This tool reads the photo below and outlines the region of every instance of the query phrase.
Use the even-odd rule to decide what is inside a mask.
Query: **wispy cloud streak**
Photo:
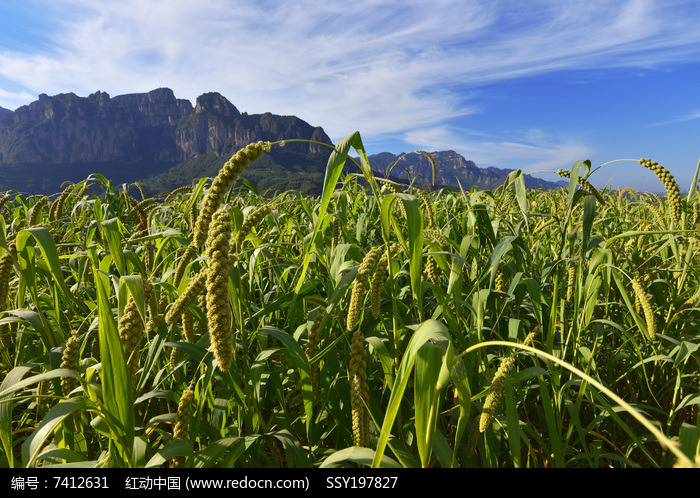
[[[700,17],[694,1],[654,1],[650,0],[570,2],[536,0],[532,2],[459,0],[389,2],[379,0],[314,2],[182,0],[127,0],[112,2],[95,2],[84,0],[55,0],[44,14],[53,17],[55,30],[49,34],[54,50],[32,53],[0,49],[0,78],[12,82],[14,91],[0,92],[0,104],[12,107],[24,103],[27,93],[93,92],[99,89],[114,94],[145,91],[161,86],[170,86],[179,97],[191,99],[207,91],[219,91],[244,111],[295,114],[326,129],[335,140],[359,128],[367,136],[413,132],[437,126],[451,118],[478,112],[478,107],[465,94],[465,88],[558,70],[628,66],[653,67],[672,62],[700,60]]]

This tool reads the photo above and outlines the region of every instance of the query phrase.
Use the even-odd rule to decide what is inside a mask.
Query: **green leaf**
[[[119,274],[122,275],[126,274],[125,260],[121,241],[122,237],[120,229],[120,224],[118,218],[112,218],[102,222],[103,232],[108,242],[108,246]]]
[[[291,359],[300,375],[302,387],[302,395],[306,419],[307,438],[311,433],[311,426],[313,414],[313,389],[311,379],[310,367],[305,353],[303,349],[295,339],[289,334],[279,329],[272,327],[262,327],[259,331],[260,334],[268,334],[276,338],[285,346],[285,350]]]
[[[591,232],[596,213],[596,198],[592,195],[588,195],[583,198],[584,212],[582,226],[583,230],[582,247],[582,258],[585,262],[586,253],[588,249],[588,243],[590,239]]]
[[[29,468],[34,466],[45,441],[61,423],[65,418],[77,411],[94,409],[94,405],[89,399],[82,397],[78,397],[60,403],[55,406],[43,417],[41,422],[37,428],[31,435],[22,445],[22,457],[25,467]]]
[[[146,463],[145,467],[150,468],[159,467],[172,458],[180,456],[188,457],[193,454],[192,444],[188,439],[176,438],[167,443]]]
[[[376,455],[375,451],[369,448],[353,446],[336,451],[328,457],[321,463],[320,468],[332,468],[342,466],[341,464],[348,462],[365,466],[370,466],[374,460]],[[402,468],[402,466],[394,460],[383,455],[379,464],[379,468]]]
[[[1,399],[11,394],[34,384],[48,380],[56,379],[60,377],[73,377],[77,378],[78,374],[74,371],[69,369],[61,369],[59,368],[21,380],[15,376],[11,377],[9,373],[1,386],[0,397],[0,403],[6,403]],[[32,368],[38,365],[34,364],[26,366]],[[18,375],[23,370],[19,370],[16,375]],[[15,380],[13,381],[7,381],[8,378]],[[23,367],[15,367],[19,369]]]
[[[98,296],[98,333],[102,366],[101,377],[105,407],[110,419],[110,428],[115,431],[114,437],[116,438],[117,448],[122,459],[122,464],[128,465],[133,447],[134,435],[134,418],[131,383],[129,374],[112,308],[109,302],[107,291],[109,277],[95,270],[96,276],[95,280]]]
[[[409,260],[409,269],[413,301],[421,316],[423,311],[421,286],[422,282],[422,261],[423,239],[423,218],[419,200],[414,195],[399,193],[392,193],[383,198],[381,208],[381,221],[383,236],[387,243],[390,239],[389,229],[393,215],[393,204],[397,198],[402,202],[405,210],[408,230]],[[401,234],[397,231],[397,235],[401,241]]]
[[[525,221],[526,225],[530,222],[528,220],[527,197],[527,191],[522,170],[518,169],[510,173],[506,179],[504,188],[512,183],[514,187],[516,199],[521,212]]]
[[[359,131],[354,133],[337,142],[334,149],[331,154],[327,163],[319,211],[319,215],[314,228],[310,242],[307,248],[306,248],[301,270],[297,281],[296,288],[297,293],[303,284],[308,266],[315,249],[317,236],[325,218],[332,196],[337,184],[348,156],[350,148],[353,147],[361,154],[361,159],[366,168],[369,165],[360,136]]]
[[[391,390],[394,382],[393,371],[393,366],[394,358],[388,350],[385,343],[378,337],[374,336],[366,337],[366,341],[371,347],[374,354],[378,355],[381,363],[387,387]]]
[[[10,399],[3,399],[21,388],[13,388],[17,383],[21,381],[22,377],[37,365],[35,364],[17,366],[9,371],[0,385],[0,439],[10,468],[14,468],[14,458],[12,458],[13,450],[13,443],[12,416],[13,404]]]
[[[426,342],[417,352],[416,356],[414,374],[414,404],[416,439],[422,467],[427,467],[432,453],[433,437],[436,426],[439,407],[439,396],[438,381],[443,365],[444,352],[442,348],[430,342]]]
[[[143,278],[139,275],[127,275],[125,276],[121,276],[119,283],[120,288],[125,285],[135,302],[140,315],[145,325],[147,320],[146,311],[146,300],[143,285]]]
[[[249,437],[228,437],[217,440],[211,443],[204,449],[194,455],[195,463],[195,467],[200,468],[211,468],[225,460],[227,466],[232,465],[245,451],[252,440],[257,439],[257,436],[253,438]]]
[[[412,335],[399,367],[396,377],[380,432],[375,456],[372,467],[378,467],[384,454],[388,439],[406,388],[419,349],[430,339],[450,341],[449,333],[444,325],[432,318],[422,323]]]
[[[65,283],[55,243],[49,231],[43,227],[35,227],[22,230],[17,234],[16,241],[18,254],[21,254],[29,239],[32,238],[38,243],[41,252],[49,267],[50,273],[67,303],[72,305],[76,302],[75,299]]]
[[[297,439],[287,430],[283,430],[270,434],[282,443],[286,453],[291,457],[290,467],[301,468],[310,468],[310,463],[307,454],[305,450]]]

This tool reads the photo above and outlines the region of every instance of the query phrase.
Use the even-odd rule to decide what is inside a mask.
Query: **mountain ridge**
[[[92,173],[100,173],[116,183],[142,183],[151,191],[168,191],[206,176],[214,176],[229,157],[242,147],[257,141],[305,140],[309,142],[293,142],[277,147],[247,168],[241,176],[256,184],[260,191],[292,188],[315,194],[322,188],[326,165],[332,149],[314,142],[334,145],[321,126],[313,126],[299,117],[279,115],[271,113],[249,114],[240,110],[218,92],[208,92],[198,96],[194,105],[188,100],[176,98],[172,89],[163,87],[146,92],[112,96],[100,90],[83,98],[71,92],[54,95],[40,94],[37,100],[12,111],[0,108],[0,190],[15,190],[47,194],[55,193],[64,181],[81,181]],[[430,152],[437,166],[436,183],[444,186],[494,188],[502,184],[510,170],[481,168],[454,151]],[[369,156],[372,167],[381,177],[390,163],[396,162],[392,176],[419,184],[432,182],[432,167],[427,155],[415,153],[396,155],[387,151]],[[526,176],[526,185],[547,188],[560,185]]]
[[[462,155],[452,150],[431,152],[419,151],[396,154],[384,152],[368,156],[369,161],[373,168],[385,176],[391,176],[420,185],[435,184],[454,188],[460,187],[468,190],[475,186],[486,189],[494,189],[503,184],[509,174],[514,170],[491,167],[485,168],[478,167],[474,161],[468,160]],[[526,186],[532,188],[555,188],[563,186],[563,183],[548,181],[529,175],[524,176]],[[435,165],[435,177],[433,180],[433,161]]]
[[[81,181],[89,173],[99,173],[116,182],[134,182],[164,173],[185,161],[212,155],[228,157],[251,142],[285,139],[305,139],[332,144],[321,127],[315,127],[295,116],[242,113],[220,93],[210,92],[199,96],[194,107],[190,101],[175,98],[171,89],[159,88],[146,93],[127,94],[113,97],[99,91],[86,97],[79,97],[71,92],[50,97],[42,93],[36,101],[0,116],[0,189],[13,189],[46,193],[57,189],[64,180]],[[275,165],[294,163],[307,163],[317,169],[326,163],[332,149],[317,144],[291,143],[283,148],[276,148],[270,154]]]

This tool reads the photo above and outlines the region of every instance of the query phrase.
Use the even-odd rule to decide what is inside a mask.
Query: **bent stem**
[[[565,368],[581,378],[607,396],[624,409],[652,433],[656,437],[658,441],[675,455],[681,463],[692,466],[695,464],[680,450],[678,443],[668,438],[638,411],[596,380],[575,367],[564,361],[538,349],[520,344],[506,341],[488,341],[469,347],[454,359],[456,361],[467,354],[477,349],[488,346],[503,346],[520,348],[535,354],[540,357],[553,362]]]

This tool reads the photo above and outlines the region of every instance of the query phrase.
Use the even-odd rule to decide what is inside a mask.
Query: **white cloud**
[[[1,101],[0,107],[4,107],[5,109],[14,110],[19,106],[29,101],[35,99],[33,95],[27,92],[21,92],[7,91],[0,88],[0,103]]]
[[[648,125],[651,127],[664,126],[669,124],[673,124],[695,120],[700,118],[700,109],[692,112],[667,120],[655,123]]]
[[[693,1],[654,1],[650,0],[571,2],[553,0],[528,2],[472,0],[404,1],[365,0],[352,3],[299,1],[129,0],[98,2],[84,0],[57,0],[43,7],[57,28],[49,35],[55,47],[50,52],[30,53],[0,49],[0,76],[23,90],[0,93],[0,104],[18,101],[18,95],[72,92],[85,95],[101,89],[114,95],[170,86],[178,97],[193,100],[203,92],[218,91],[243,111],[295,114],[315,125],[322,125],[334,140],[358,129],[366,136],[405,133],[409,137],[451,119],[478,111],[476,105],[463,95],[465,87],[561,69],[591,69],[614,66],[656,66],[671,60],[698,60],[700,53],[699,15]],[[577,152],[581,145],[532,141],[535,149],[524,152],[521,144],[496,140],[508,157],[520,149],[537,165]]]
[[[442,126],[407,132],[403,140],[417,149],[423,148],[429,151],[451,149],[474,161],[480,168],[494,166],[499,168],[520,169],[527,173],[539,173],[569,167],[577,161],[589,158],[593,152],[592,148],[571,139],[556,137],[540,129],[522,130],[512,130],[500,136],[456,128]]]

